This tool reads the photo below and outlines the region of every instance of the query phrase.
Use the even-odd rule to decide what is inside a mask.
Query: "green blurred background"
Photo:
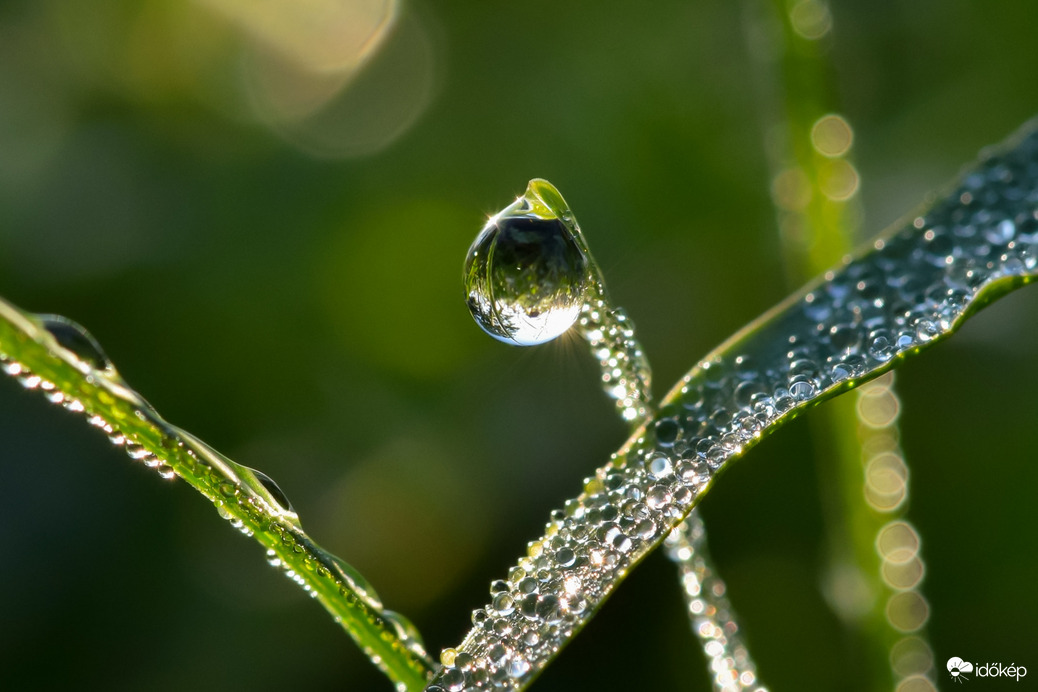
[[[662,1],[641,12],[621,2],[413,3],[401,8],[381,40],[368,37],[388,6],[377,2],[113,1],[8,0],[0,6],[0,294],[27,310],[65,314],[90,328],[127,379],[167,418],[280,482],[315,539],[369,576],[388,606],[414,619],[433,652],[460,641],[492,578],[501,577],[554,509],[624,440],[624,428],[596,384],[597,367],[575,339],[521,351],[484,336],[468,316],[461,290],[461,260],[484,220],[540,176],[555,182],[575,210],[615,297],[636,321],[662,393],[713,346],[788,293],[769,195],[760,102],[746,45],[744,3]],[[227,527],[196,493],[132,464],[94,430],[5,379],[0,386],[0,685],[10,689],[391,689],[318,605],[264,563],[262,550]],[[949,656],[1038,667],[1038,540],[1035,536],[1038,288],[1009,296],[900,374],[902,439],[913,474],[909,517],[922,533],[932,643],[939,672]],[[1034,33],[1038,11],[1030,2],[874,1],[835,4],[832,57],[854,142],[869,235],[908,212],[976,155],[1038,111]],[[809,427],[798,420],[734,466],[703,505],[713,549],[765,681],[775,689],[858,689],[867,677],[860,656],[821,596],[825,523]],[[706,667],[689,629],[672,566],[654,554],[538,683],[535,689],[709,689]]]

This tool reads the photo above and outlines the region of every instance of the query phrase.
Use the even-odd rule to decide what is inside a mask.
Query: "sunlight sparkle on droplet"
[[[651,370],[634,333],[633,325],[623,310],[610,304],[600,272],[591,255],[575,217],[556,188],[542,179],[531,180],[524,195],[489,220],[468,250],[464,270],[466,300],[473,318],[485,332],[506,343],[524,346],[546,343],[576,325],[600,364],[603,388],[615,402],[622,419],[632,423],[643,419],[649,412]]]
[[[575,323],[581,311],[590,278],[587,258],[564,221],[523,197],[489,220],[469,249],[464,271],[467,303],[477,324],[493,337],[505,342],[525,346],[544,343],[558,337]]]

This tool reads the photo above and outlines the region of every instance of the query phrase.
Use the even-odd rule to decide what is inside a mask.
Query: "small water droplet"
[[[511,654],[511,651],[505,646],[499,642],[497,642],[490,647],[487,653],[489,660],[498,665],[503,664]]]
[[[869,354],[878,361],[884,362],[890,359],[893,354],[894,345],[890,333],[886,330],[880,329],[872,332],[869,337]]]
[[[128,456],[135,460],[143,460],[150,456],[151,452],[141,445],[136,443],[129,443],[125,445],[125,450]]]
[[[38,376],[31,373],[25,373],[17,380],[25,389],[34,389],[40,386],[42,379]]]
[[[533,594],[537,592],[539,588],[539,583],[537,579],[533,577],[526,577],[518,582],[517,587],[519,593],[524,594]]]
[[[666,485],[661,484],[657,484],[650,487],[646,494],[646,502],[649,507],[653,509],[658,509],[670,502],[672,498],[670,490]]]
[[[465,264],[464,275],[468,306],[478,325],[494,338],[516,345],[535,345],[552,340],[570,328],[578,318],[592,279],[588,258],[577,236],[579,231],[570,220],[568,210],[557,191],[546,181],[533,180],[529,185],[525,195],[490,219],[471,246]]]
[[[102,371],[114,371],[112,364],[95,338],[83,327],[77,323],[63,316],[46,314],[35,316],[41,326],[53,336],[58,345],[73,355],[76,359],[90,368]]]
[[[522,615],[529,620],[533,620],[537,618],[536,609],[539,599],[536,593],[527,595],[519,601],[519,610]]]
[[[670,446],[674,444],[680,432],[680,428],[676,420],[669,418],[665,418],[656,422],[655,429],[657,441],[661,446]]]
[[[440,680],[445,689],[451,692],[459,692],[465,687],[465,675],[459,668],[451,668],[443,673]]]
[[[576,554],[570,547],[563,547],[556,552],[555,557],[555,562],[562,567],[570,567],[576,562]]]
[[[940,335],[939,327],[931,321],[927,319],[920,319],[916,324],[916,334],[918,339],[923,342],[928,342]]]
[[[509,664],[508,671],[508,676],[514,679],[520,678],[527,674],[530,669],[530,665],[528,661],[522,658],[517,657]]]
[[[553,625],[558,623],[563,619],[564,615],[559,598],[552,594],[545,596],[539,600],[536,608],[536,612],[539,618],[549,625]]]
[[[514,600],[510,594],[506,593],[499,593],[494,597],[492,606],[494,611],[501,616],[506,616],[511,614],[515,609],[514,604]]]
[[[648,461],[646,468],[650,476],[654,479],[661,479],[671,475],[673,468],[670,458],[664,454],[655,454]]]
[[[456,649],[452,648],[446,648],[441,651],[440,657],[440,661],[443,666],[449,668],[453,667],[455,664],[455,660],[458,653]]]
[[[790,395],[796,400],[800,402],[810,399],[814,394],[816,389],[813,383],[801,380],[792,383],[789,388]]]

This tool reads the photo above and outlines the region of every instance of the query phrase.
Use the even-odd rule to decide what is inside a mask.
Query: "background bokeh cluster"
[[[90,328],[125,376],[166,418],[281,483],[313,538],[367,575],[388,605],[415,620],[433,651],[461,641],[473,610],[561,502],[624,440],[624,428],[596,384],[597,367],[576,339],[520,351],[485,337],[467,314],[461,288],[461,260],[484,220],[540,176],[556,183],[576,212],[615,298],[636,321],[662,393],[712,347],[788,293],[769,190],[759,95],[746,45],[745,3],[661,1],[639,10],[621,2],[515,3],[242,0],[66,1],[10,0],[0,5],[0,294],[27,310],[65,314]],[[94,430],[7,380],[0,382],[0,685],[8,689],[390,689],[337,626],[191,490],[135,466]],[[912,472],[910,517],[922,536],[931,637],[939,669],[950,656],[1038,667],[1038,544],[1034,506],[1038,368],[1038,288],[1005,298],[899,374],[901,438]],[[975,156],[1038,111],[1034,34],[1038,13],[1030,3],[876,0],[834,4],[832,55],[854,144],[869,235],[907,213]],[[822,596],[825,519],[815,449],[802,419],[782,430],[727,473],[703,504],[712,547],[764,679],[776,689],[853,689],[866,677],[856,650]],[[535,689],[708,689],[707,671],[688,626],[672,566],[654,554],[538,683]]]

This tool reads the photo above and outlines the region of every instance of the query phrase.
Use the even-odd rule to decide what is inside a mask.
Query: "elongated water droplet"
[[[370,608],[380,613],[384,610],[383,602],[370,583],[353,567],[340,558],[328,554],[329,566],[333,568],[336,574],[352,592]]]
[[[65,316],[45,314],[35,316],[41,326],[49,332],[60,346],[90,368],[103,371],[110,371],[114,370],[111,362],[95,338],[83,327]]]
[[[408,649],[425,654],[424,642],[418,629],[409,619],[397,612],[389,610],[383,610],[382,616],[393,628],[401,641]]]
[[[242,467],[254,476],[260,485],[281,510],[292,514],[296,513],[292,505],[287,496],[274,480],[265,474],[255,469],[248,467]],[[241,474],[244,480],[248,481],[247,474]],[[262,491],[259,495],[263,496]]]
[[[533,180],[523,196],[491,218],[470,247],[464,269],[465,288],[468,306],[477,324],[492,336],[504,342],[519,345],[535,345],[552,340],[570,328],[579,317],[589,285],[593,281],[588,258],[576,227],[559,209],[560,196],[547,181]]]

